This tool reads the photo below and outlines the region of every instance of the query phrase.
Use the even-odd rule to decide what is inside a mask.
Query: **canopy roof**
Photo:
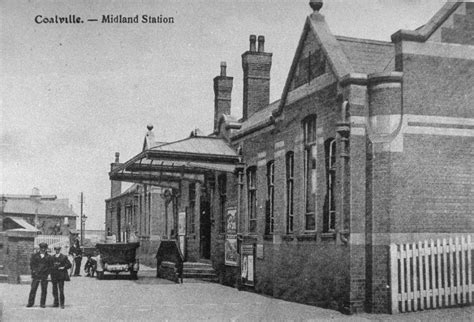
[[[21,218],[12,216],[9,216],[4,219],[4,222],[8,220],[10,220],[15,223],[17,227],[16,229],[21,229],[31,231],[40,231],[34,227],[34,226],[30,224],[25,220]]]
[[[180,180],[189,181],[204,181],[204,174],[216,171],[227,172],[233,172],[240,159],[236,152],[224,139],[213,137],[192,136],[186,139],[160,145],[143,151],[131,159],[112,170],[109,174],[110,180],[133,182],[148,184],[159,185],[165,187],[178,188]]]

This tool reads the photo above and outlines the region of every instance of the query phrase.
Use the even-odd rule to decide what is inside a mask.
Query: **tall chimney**
[[[264,52],[264,46],[265,40],[264,36],[258,36],[258,49],[256,49],[256,41],[257,39],[255,35],[250,35],[250,49],[242,54],[243,82],[243,120],[247,119],[259,110],[268,106],[270,94],[270,72],[272,61],[272,53],[268,53]]]
[[[233,84],[233,77],[228,77],[226,74],[226,62],[221,62],[221,68],[220,75],[214,78],[215,107],[214,120],[214,133],[219,133],[218,123],[221,116],[225,114],[229,116],[231,109],[231,95]]]
[[[113,198],[121,194],[121,181],[117,181],[111,180],[111,198]],[[115,156],[115,162],[113,163],[111,163],[111,170],[115,169],[116,168],[120,165],[119,160],[120,153],[116,151]]]

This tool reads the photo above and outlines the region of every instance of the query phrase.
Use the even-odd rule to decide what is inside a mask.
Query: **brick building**
[[[38,189],[34,188],[31,195],[22,195],[4,194],[0,196],[1,200],[0,213],[0,281],[7,281],[11,283],[18,283],[20,280],[20,276],[30,274],[29,262],[31,254],[34,252],[35,238],[40,234],[45,235],[62,235],[72,239],[71,232],[75,231],[77,216],[69,205],[68,199],[59,199],[54,195],[40,195]]]
[[[218,272],[222,283],[247,288],[283,299],[350,311],[391,312],[391,272],[389,249],[390,244],[417,243],[424,240],[474,234],[473,212],[474,206],[474,111],[470,104],[474,95],[474,3],[453,2],[445,4],[431,20],[414,31],[400,30],[392,35],[392,42],[333,36],[320,11],[323,2],[310,1],[313,13],[308,15],[280,101],[269,103],[269,89],[272,54],[265,51],[265,38],[251,35],[249,50],[241,54],[244,77],[242,120],[231,116],[231,97],[233,78],[226,75],[226,66],[222,63],[220,75],[215,78],[214,133],[208,136],[193,135],[183,140],[151,147],[124,163],[116,161],[110,173],[111,180],[136,182],[170,187],[176,197],[172,224],[175,228],[169,237],[178,239],[187,261],[209,260]]]
[[[27,229],[31,230],[37,228],[40,234],[51,235],[69,235],[69,232],[76,229],[76,223],[77,215],[70,206],[68,199],[58,199],[56,195],[40,195],[38,189],[33,189],[32,195],[23,195],[5,194],[1,196],[4,201],[4,206],[1,215],[1,231],[5,231],[11,229]]]

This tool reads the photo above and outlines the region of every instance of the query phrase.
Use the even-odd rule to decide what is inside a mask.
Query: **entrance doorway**
[[[211,231],[210,208],[210,203],[207,201],[201,200],[200,207],[200,254],[201,258],[206,259],[210,259],[211,241]]]

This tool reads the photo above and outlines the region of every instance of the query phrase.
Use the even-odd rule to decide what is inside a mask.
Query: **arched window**
[[[316,154],[316,115],[310,115],[303,120],[304,148],[304,173],[305,219],[305,230],[311,231],[316,229],[316,222],[315,218],[316,214]]]
[[[273,234],[274,230],[274,171],[275,169],[274,164],[274,160],[267,162],[267,189],[266,212],[266,217],[265,234]]]
[[[294,227],[294,153],[290,150],[286,155],[286,198],[287,204],[286,211],[287,217],[286,233],[288,234],[293,233]]]
[[[247,169],[247,202],[248,204],[247,209],[249,224],[249,233],[255,233],[257,229],[257,198],[256,200],[257,192],[256,167],[251,167]]]
[[[336,165],[336,141],[334,138],[330,138],[325,141],[325,158],[326,178],[327,190],[324,210],[323,223],[323,232],[330,232],[335,230],[335,213],[336,215],[335,207],[335,203]]]

